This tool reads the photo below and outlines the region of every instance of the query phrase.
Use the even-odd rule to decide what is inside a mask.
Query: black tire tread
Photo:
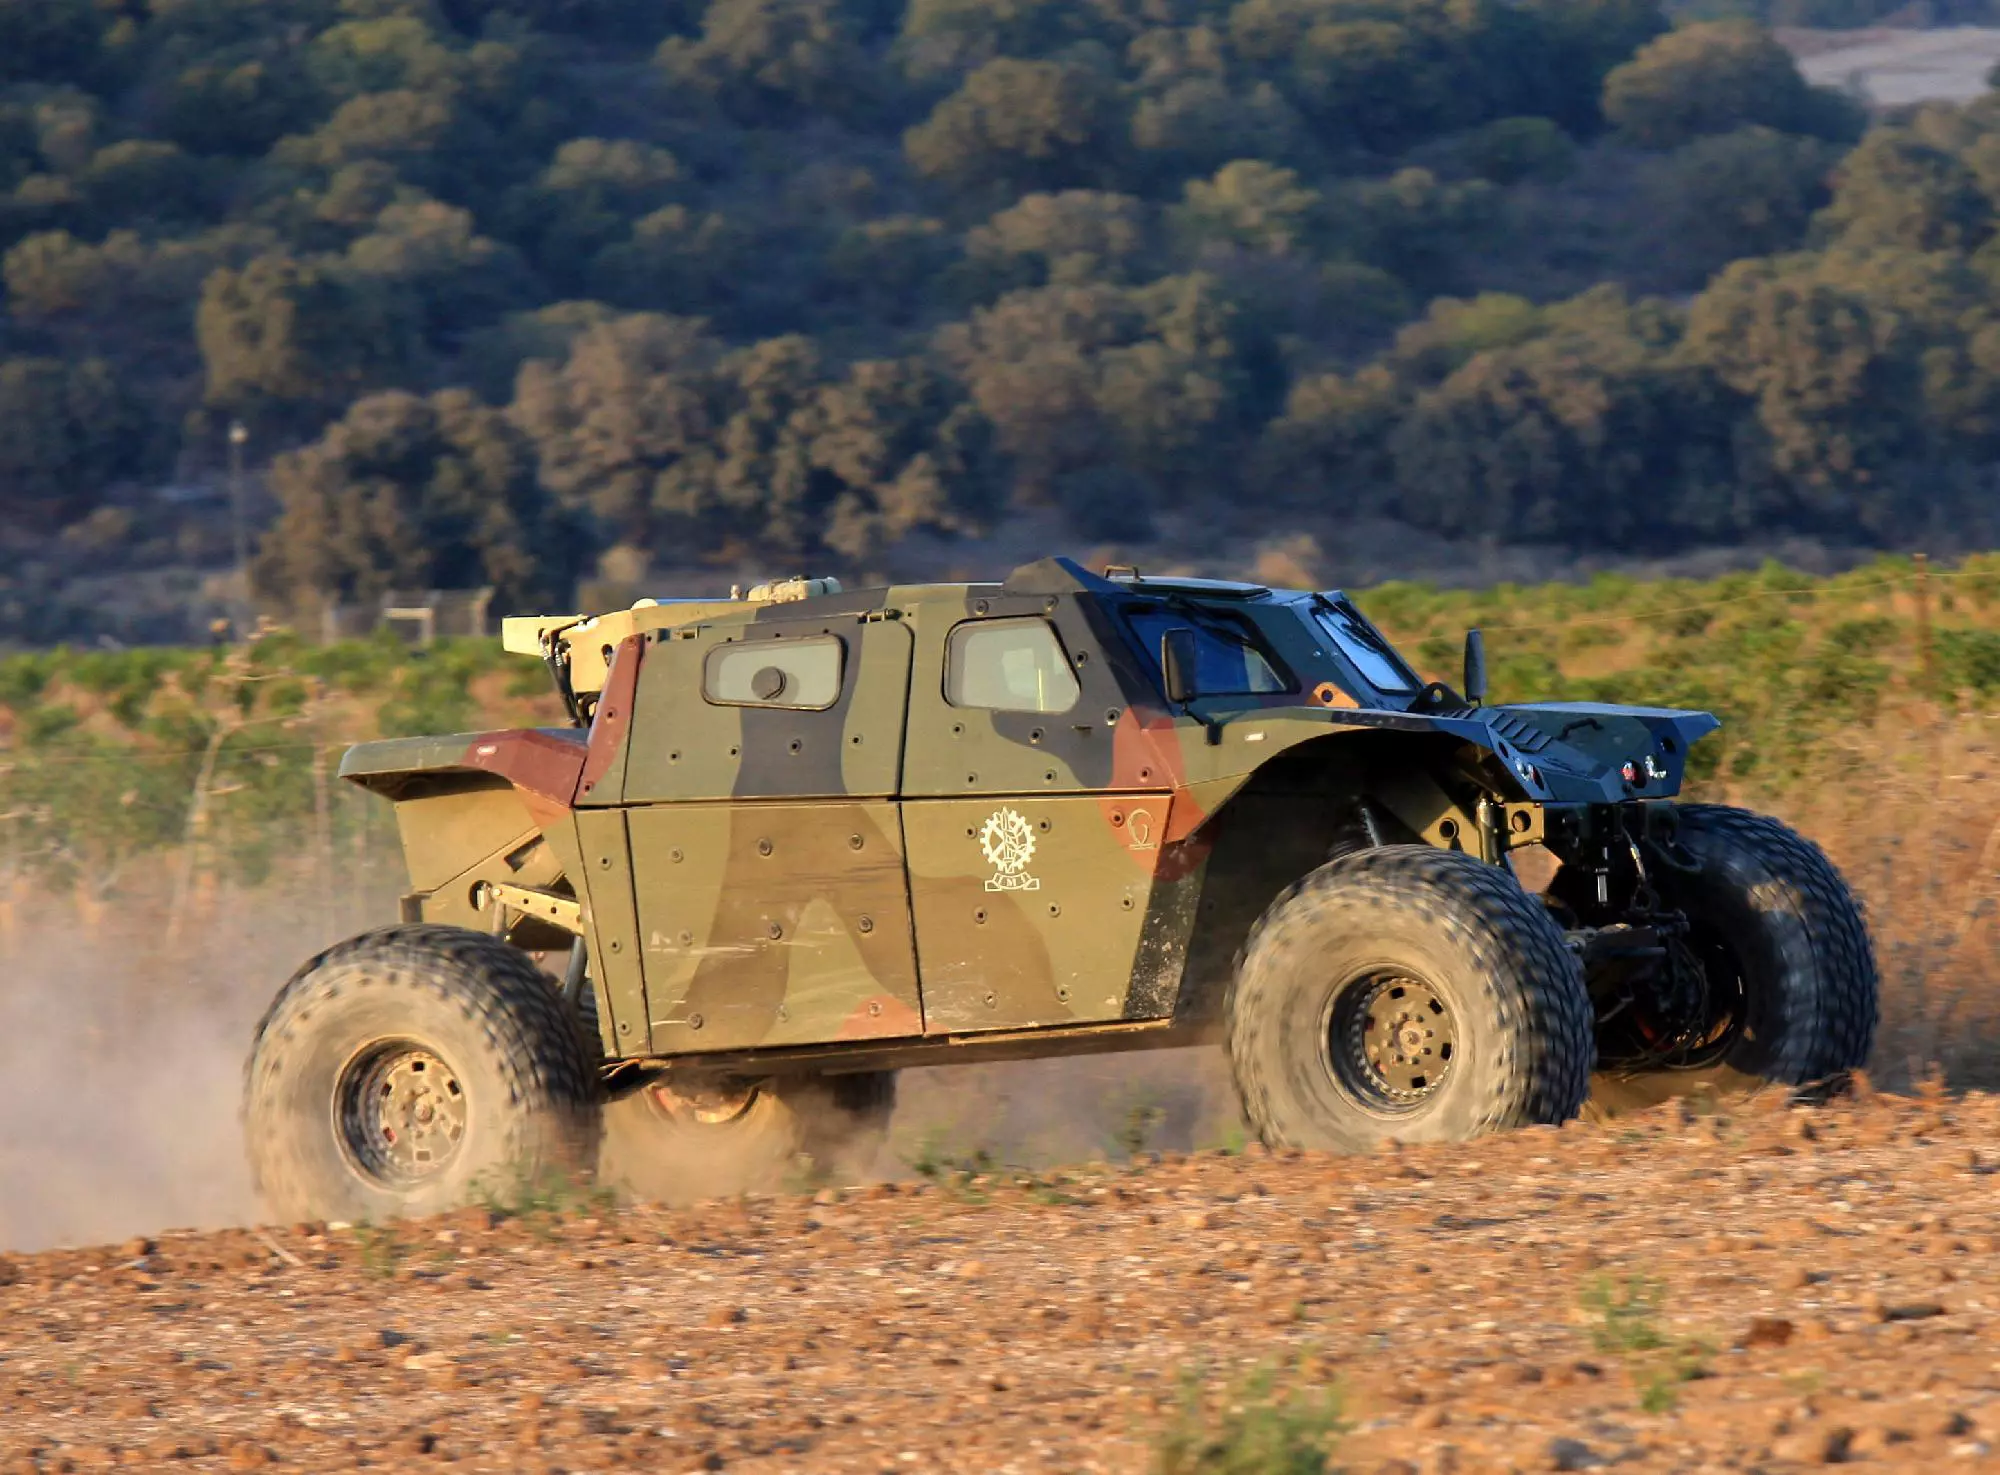
[[[1819,846],[1774,818],[1729,805],[1682,805],[1676,810],[1682,842],[1700,856],[1703,836],[1750,855],[1804,900],[1797,913],[1823,987],[1816,991],[1809,1028],[1788,1029],[1784,1051],[1772,1077],[1788,1085],[1804,1085],[1835,1078],[1866,1064],[1879,1020],[1879,973],[1863,910],[1839,872]]]
[[[1526,1050],[1508,1057],[1515,1074],[1508,1090],[1488,1104],[1477,1129],[1481,1132],[1574,1118],[1586,1098],[1595,1057],[1594,1020],[1578,964],[1553,918],[1506,871],[1461,853],[1415,844],[1354,851],[1318,868],[1281,893],[1253,926],[1238,954],[1225,1005],[1225,1038],[1236,1088],[1252,1124],[1268,1145],[1287,1145],[1269,1107],[1269,1089],[1250,1054],[1236,1045],[1240,1012],[1256,1003],[1240,996],[1248,962],[1257,952],[1283,946],[1285,933],[1302,913],[1319,905],[1335,891],[1368,893],[1382,905],[1442,916],[1447,925],[1475,935],[1475,952],[1491,964],[1480,971],[1485,992]],[[1512,979],[1519,992],[1499,982]]]
[[[400,924],[367,932],[331,946],[302,965],[278,993],[258,1024],[245,1072],[243,1112],[254,1188],[277,1209],[295,1209],[274,1144],[258,1140],[254,1129],[268,1081],[286,1068],[293,1042],[303,1043],[315,1008],[349,989],[413,987],[428,990],[470,1019],[493,1046],[509,1087],[524,1110],[512,1115],[508,1157],[529,1167],[585,1165],[592,1161],[601,1091],[595,1060],[556,982],[521,951],[487,934],[436,924]]]

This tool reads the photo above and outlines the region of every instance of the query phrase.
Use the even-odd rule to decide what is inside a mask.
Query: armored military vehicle
[[[499,1175],[592,1168],[665,1196],[770,1182],[885,1123],[898,1067],[1222,1042],[1253,1128],[1268,1143],[1345,1150],[1561,1121],[1600,1100],[1754,1083],[1824,1089],[1866,1059],[1876,1019],[1876,968],[1858,907],[1822,852],[1773,820],[1731,808],[1676,803],[1690,746],[1719,725],[1703,712],[1574,703],[1484,705],[1484,648],[1469,634],[1462,690],[1422,679],[1346,595],[1084,568],[1049,558],[992,583],[843,590],[833,580],[796,580],[711,600],[646,602],[608,615],[508,620],[507,647],[545,660],[572,726],[364,743],[346,754],[342,776],[394,803],[410,878],[401,921],[326,950],[286,983],[259,1028],[245,1086],[250,1157],[270,1206],[291,1216],[379,1217],[449,1206]]]

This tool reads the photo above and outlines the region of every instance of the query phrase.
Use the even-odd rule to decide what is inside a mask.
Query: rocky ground
[[[1683,1109],[1360,1159],[1286,1153],[1173,1157],[1039,1175],[939,1171],[931,1181],[657,1212],[559,1201],[378,1229],[312,1225],[138,1239],[121,1246],[0,1258],[0,1471],[395,1467],[485,1470],[1146,1471],[1196,1379],[1214,1418],[1245,1405],[1242,1376],[1264,1363],[1281,1393],[1337,1389],[1347,1429],[1334,1446],[1335,1468],[1357,1471],[1560,1469],[1779,1471],[1847,1461],[1888,1469],[2000,1469],[2000,1201],[2000,1097],[1867,1098],[1818,1111],[1759,1105],[1727,1117]]]

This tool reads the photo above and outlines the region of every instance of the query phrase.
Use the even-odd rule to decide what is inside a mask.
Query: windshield
[[[1254,633],[1237,619],[1188,604],[1165,605],[1143,604],[1132,606],[1127,614],[1130,625],[1157,672],[1163,634],[1172,629],[1191,629],[1195,635],[1194,690],[1201,696],[1256,695],[1288,692],[1292,687],[1257,643]]]
[[[1314,604],[1312,618],[1318,629],[1331,640],[1365,680],[1381,692],[1395,694],[1409,693],[1418,690],[1421,684],[1388,643],[1355,609],[1341,601],[1321,599]]]

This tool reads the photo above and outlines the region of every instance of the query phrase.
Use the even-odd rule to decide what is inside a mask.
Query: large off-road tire
[[[1868,1058],[1878,1019],[1879,980],[1873,950],[1860,908],[1839,873],[1818,847],[1775,819],[1732,807],[1688,804],[1677,811],[1677,839],[1700,865],[1694,874],[1654,866],[1653,879],[1665,903],[1683,911],[1689,919],[1693,951],[1704,967],[1711,993],[1733,1012],[1719,1023],[1714,1047],[1693,1057],[1693,1068],[1604,1073],[1592,1083],[1592,1115],[1631,1110],[1686,1095],[1724,1096],[1777,1087],[1811,1099],[1837,1091]]]
[[[673,1205],[752,1192],[771,1192],[865,1175],[873,1165],[894,1111],[895,1073],[871,1072],[821,1077],[793,1077],[721,1084],[710,1090],[659,1084],[644,1086],[609,1104],[597,1174],[601,1183],[637,1200]]]
[[[1245,943],[1226,1005],[1227,1046],[1235,1081],[1251,1124],[1266,1144],[1362,1152],[1387,1139],[1409,1142],[1463,1140],[1495,1129],[1562,1121],[1576,1114],[1584,1099],[1593,1058],[1592,1016],[1578,965],[1551,915],[1504,871],[1461,854],[1420,846],[1393,846],[1347,855],[1312,872],[1274,901]]]
[[[337,945],[307,963],[282,989],[259,1026],[246,1073],[244,1117],[252,1175],[270,1211],[281,1218],[363,1221],[436,1212],[488,1195],[500,1198],[547,1177],[589,1170],[597,1147],[601,1091],[593,1055],[557,987],[526,955],[489,935],[440,925],[403,925],[368,933]]]

